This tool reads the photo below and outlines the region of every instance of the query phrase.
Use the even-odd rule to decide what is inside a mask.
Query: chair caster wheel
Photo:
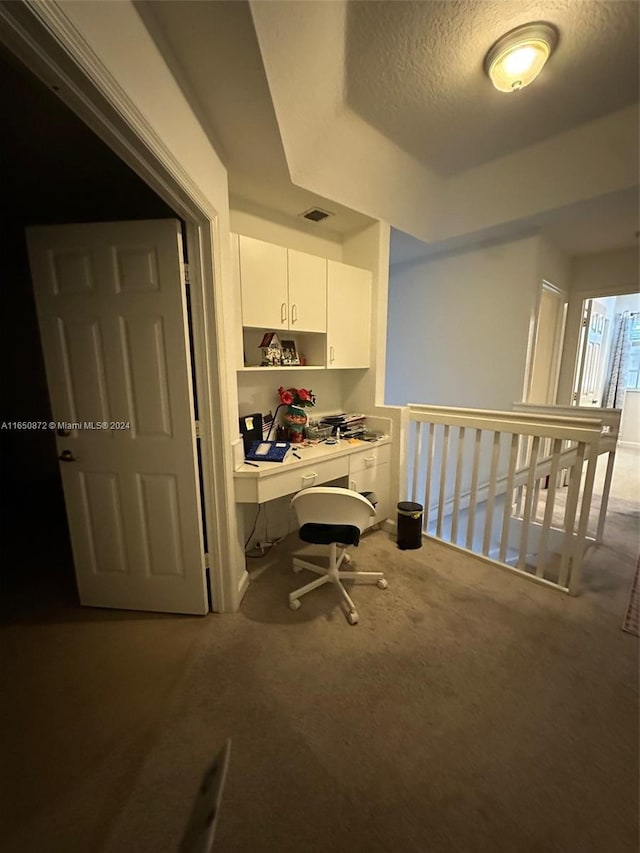
[[[348,565],[352,563],[351,557],[349,554],[345,554],[342,561],[343,563]]]
[[[377,581],[377,584],[378,588],[382,589],[386,589],[388,586],[388,582],[386,579],[382,578]]]
[[[347,618],[348,622],[352,625],[354,625],[358,623],[358,615],[356,611],[351,611],[347,613]]]
[[[297,599],[296,599],[289,602],[289,608],[294,611],[298,610],[301,606],[301,602]]]

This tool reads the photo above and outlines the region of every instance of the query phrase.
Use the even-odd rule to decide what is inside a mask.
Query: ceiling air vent
[[[312,208],[302,213],[301,216],[305,218],[314,222],[320,222],[333,215],[332,213],[323,210],[319,208]]]

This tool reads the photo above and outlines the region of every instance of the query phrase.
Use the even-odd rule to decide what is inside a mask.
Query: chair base
[[[358,624],[358,615],[353,601],[342,584],[341,580],[350,580],[363,583],[376,583],[379,588],[384,589],[389,585],[382,572],[344,571],[340,570],[341,564],[350,564],[350,558],[344,548],[338,556],[337,546],[333,543],[330,547],[330,558],[328,567],[322,567],[296,557],[292,560],[294,571],[298,572],[305,569],[320,575],[320,577],[289,594],[289,607],[293,610],[297,610],[301,605],[299,598],[327,583],[333,583],[337,588],[347,608],[347,618],[350,624]]]

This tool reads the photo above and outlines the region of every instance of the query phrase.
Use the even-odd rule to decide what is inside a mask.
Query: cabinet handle
[[[297,322],[298,317],[297,304],[294,303],[291,308],[291,322],[293,323]]]
[[[285,302],[284,301],[281,305],[281,322],[286,322],[287,318],[287,306]]]
[[[330,354],[329,360],[332,364],[335,359],[334,352],[334,347],[332,346],[330,346],[329,351],[329,356]]]
[[[318,477],[317,472],[313,472],[302,476],[302,488],[306,488],[305,480],[312,479],[313,482]]]

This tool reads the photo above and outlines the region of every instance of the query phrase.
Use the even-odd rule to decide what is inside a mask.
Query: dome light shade
[[[539,74],[557,44],[558,33],[555,27],[545,22],[538,22],[521,26],[511,31],[502,37],[494,44],[486,55],[484,67],[495,88],[502,92],[510,92],[517,91],[529,85]]]

